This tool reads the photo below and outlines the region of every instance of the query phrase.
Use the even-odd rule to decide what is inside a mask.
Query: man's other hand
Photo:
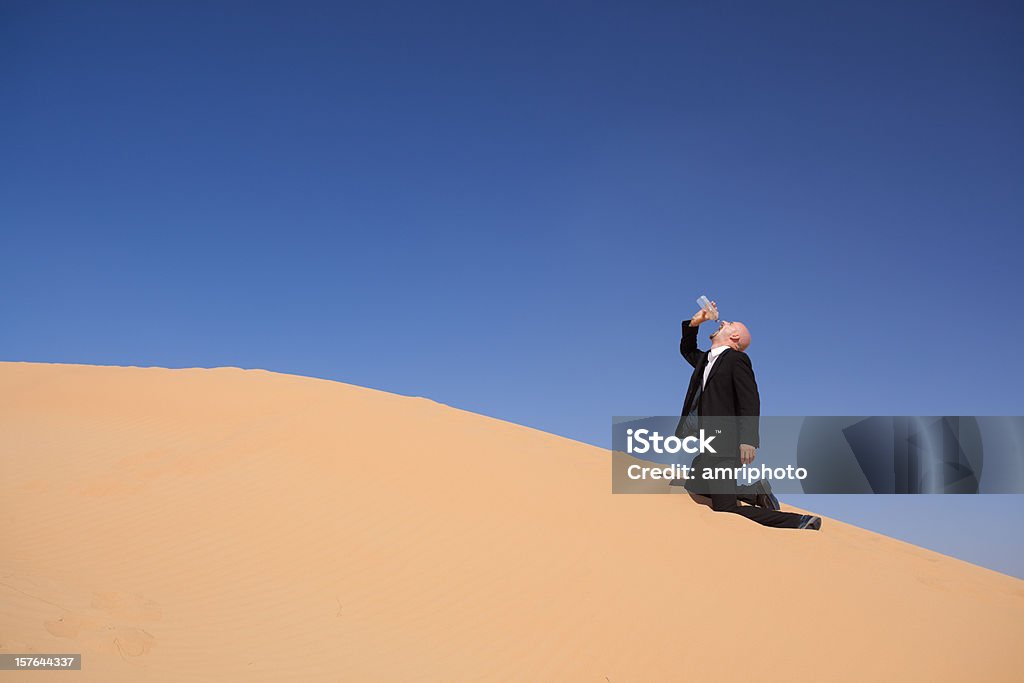
[[[711,305],[714,313],[714,317],[708,314],[703,308],[693,315],[690,321],[691,326],[696,327],[706,321],[718,318],[717,304],[712,300]]]
[[[741,444],[740,447],[740,460],[743,465],[747,465],[753,462],[756,456],[756,449],[753,445]]]

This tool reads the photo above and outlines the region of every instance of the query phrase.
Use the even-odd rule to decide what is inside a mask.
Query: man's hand
[[[714,312],[714,317],[710,316],[702,307],[691,319],[689,324],[693,327],[697,327],[702,323],[713,319],[718,320],[718,315],[717,306],[715,302],[711,301],[711,306]]]
[[[745,465],[752,463],[756,456],[756,448],[753,446],[745,444],[740,444],[740,459],[742,464]]]

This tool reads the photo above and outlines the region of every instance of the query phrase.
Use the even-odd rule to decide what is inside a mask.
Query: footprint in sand
[[[138,594],[111,592],[95,592],[89,614],[69,612],[55,619],[45,621],[44,626],[51,635],[75,641],[83,652],[118,654],[124,658],[144,656],[156,645],[156,638],[137,623],[157,621],[163,616],[158,604]]]

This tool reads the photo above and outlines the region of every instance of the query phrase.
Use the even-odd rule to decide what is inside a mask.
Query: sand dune
[[[118,681],[520,680],[620,682],[686,680],[1020,680],[1019,644],[1024,633],[1024,582],[832,520],[821,533],[764,529],[736,516],[713,513],[678,496],[612,496],[606,451],[435,403],[322,380],[233,368],[180,370],[6,363],[0,365],[0,652],[82,652],[83,672],[0,673],[2,679]]]

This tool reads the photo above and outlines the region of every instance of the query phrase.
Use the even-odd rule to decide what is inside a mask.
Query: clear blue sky
[[[435,400],[594,443],[607,444],[612,416],[677,413],[689,370],[677,353],[679,324],[702,292],[718,300],[724,316],[748,323],[765,414],[1022,414],[1021,230],[1024,217],[1024,11],[1018,3],[966,2],[508,3],[152,3],[4,2],[0,7],[0,287],[0,359],[172,366],[236,365],[330,378]],[[817,510],[1024,577],[1024,496],[816,500]]]

